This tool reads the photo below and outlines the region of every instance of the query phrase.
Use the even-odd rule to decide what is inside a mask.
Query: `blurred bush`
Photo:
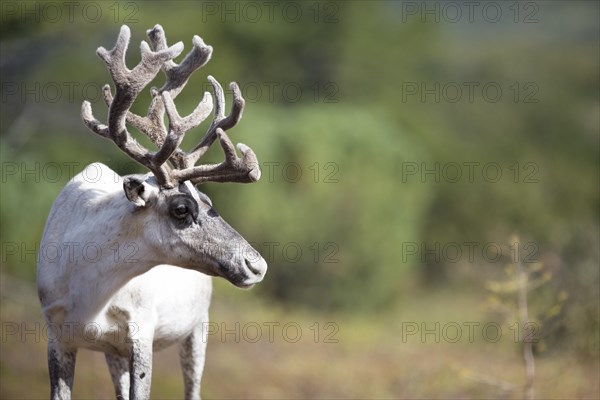
[[[264,284],[266,292],[279,300],[316,308],[378,307],[391,299],[402,286],[402,278],[413,272],[410,264],[401,260],[399,244],[420,236],[421,222],[431,196],[430,187],[418,184],[401,184],[398,161],[411,157],[427,158],[423,146],[400,130],[377,110],[335,104],[319,108],[304,106],[280,110],[276,114],[270,107],[250,107],[243,130],[263,163],[263,179],[260,184],[245,188],[214,188],[215,204],[225,209],[247,237],[253,238],[270,260],[270,277]],[[236,134],[235,138],[245,141],[246,136]]]

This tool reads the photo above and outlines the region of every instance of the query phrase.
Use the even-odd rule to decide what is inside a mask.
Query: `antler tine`
[[[85,125],[91,130],[97,134],[108,139],[111,139],[109,132],[108,126],[99,122],[93,115],[90,102],[85,100],[82,104],[81,113],[82,119]]]
[[[193,47],[180,64],[176,64],[173,60],[164,63],[162,69],[167,77],[167,81],[160,90],[160,92],[169,91],[173,99],[179,94],[187,82],[192,73],[207,63],[211,58],[213,49],[212,46],[206,44],[199,36],[195,35],[192,41]],[[165,33],[161,25],[157,24],[153,29],[147,31],[148,36],[155,51],[159,51],[167,48],[167,42]]]
[[[174,178],[181,182],[182,181],[190,180],[193,184],[198,184],[208,182],[226,182],[249,183],[259,181],[261,174],[258,161],[254,152],[247,146],[241,143],[237,145],[238,150],[242,153],[243,157],[239,158],[231,141],[224,131],[220,128],[216,128],[216,134],[219,138],[221,146],[225,154],[225,161],[219,164],[209,164],[196,166],[182,170],[173,170]]]
[[[161,93],[168,91],[173,100],[184,87],[193,72],[207,63],[211,57],[213,49],[197,36],[193,36],[193,47],[180,64],[176,64],[172,59],[165,61],[161,67],[167,78],[166,82],[161,89],[151,88],[152,100],[145,118],[129,111],[127,114],[126,121],[148,137],[157,147],[162,148],[168,133],[164,123],[165,105]],[[156,25],[146,32],[154,52],[163,51],[168,48],[165,32],[161,25]],[[173,165],[180,168],[184,167],[183,152],[177,147],[169,159]],[[196,119],[197,123],[190,124],[189,130],[201,123],[207,116],[197,108],[190,116]],[[113,100],[110,87],[106,86],[103,90],[105,101],[109,107]],[[199,108],[205,109],[207,107],[199,105]]]
[[[216,129],[221,128],[226,131],[238,123],[242,116],[245,103],[238,85],[234,82],[230,83],[230,88],[233,93],[233,103],[231,112],[229,116],[225,117],[224,113],[225,103],[225,98],[223,89],[217,80],[208,75],[208,79],[212,85],[215,97],[215,102],[214,117],[210,127],[198,145],[185,157],[186,161],[186,167],[192,166],[205,154],[217,137]]]
[[[174,178],[180,181],[190,180],[194,184],[209,182],[231,182],[248,183],[258,181],[261,174],[257,158],[253,151],[247,146],[240,143],[237,147],[242,154],[242,158],[238,157],[233,144],[225,132],[225,130],[235,126],[242,116],[245,102],[236,83],[231,83],[230,87],[233,92],[234,101],[230,115],[225,118],[224,109],[225,98],[222,86],[210,75],[208,78],[213,87],[215,99],[214,119],[206,134],[194,150],[185,156],[185,161],[186,168],[173,171]],[[195,162],[205,153],[217,137],[226,157],[223,163],[194,166]]]
[[[159,148],[163,145],[167,130],[164,123],[164,107],[161,96],[159,96],[158,89],[151,87],[151,103],[149,107],[147,115],[143,117],[128,110],[126,117],[126,122],[130,124],[138,130],[143,133]],[[108,107],[112,105],[113,97],[111,91],[110,85],[105,85],[103,88],[103,98]]]
[[[116,93],[110,104],[108,122],[108,126],[102,124],[93,116],[89,102],[84,102],[82,106],[82,118],[86,126],[96,133],[111,140],[129,156],[152,171],[160,184],[167,187],[173,185],[168,169],[164,164],[165,154],[170,151],[169,155],[176,149],[172,147],[173,140],[164,144],[158,153],[153,154],[134,140],[129,133],[126,126],[127,115],[131,106],[141,91],[156,75],[163,64],[180,54],[184,45],[180,42],[171,47],[154,52],[150,50],[149,45],[143,41],[140,47],[142,59],[132,71],[125,66],[125,55],[130,37],[130,29],[124,25],[121,30],[114,48],[110,52],[102,47],[98,48],[97,55],[106,63],[116,88]],[[105,101],[111,96],[110,91],[104,90]]]
[[[191,114],[184,118],[179,115],[170,93],[167,91],[162,93],[163,100],[170,123],[170,130],[171,130],[180,134],[184,133],[198,126],[202,122],[203,122],[210,113],[213,107],[212,98],[208,92],[205,93],[203,98],[195,109]]]
[[[193,46],[189,53],[186,55],[180,64],[170,61],[163,64],[162,68],[167,79],[164,85],[157,92],[162,93],[168,92],[171,100],[176,98],[185,86],[191,74],[204,65],[210,60],[213,50],[212,46],[206,44],[199,36],[195,35],[192,40]],[[188,127],[184,130],[191,130],[205,120],[212,106],[212,99],[207,99],[206,94],[203,99],[194,111],[186,120]],[[157,24],[154,28],[147,31],[148,38],[156,52],[167,47],[167,41],[165,32],[161,25]],[[181,149],[177,148],[170,158],[172,164],[178,168],[185,168],[185,154]],[[149,115],[155,114],[159,114],[161,122],[165,111],[166,101],[163,96],[162,101],[158,100],[152,104],[149,110]],[[173,126],[171,116],[176,114],[172,113],[169,115],[170,125],[170,130]],[[157,146],[161,146],[162,137],[157,142],[151,138]],[[172,109],[175,110],[174,103]],[[162,99],[159,95],[158,99]],[[210,100],[210,104],[206,102]],[[205,106],[201,106],[204,102]]]
[[[160,69],[163,63],[176,57],[183,51],[183,44],[179,42],[172,46],[155,52],[151,51],[147,42],[142,41],[140,48],[142,59],[133,70],[129,70],[125,64],[125,55],[128,45],[130,37],[130,30],[125,24],[122,27],[115,46],[111,51],[107,51],[104,47],[98,47],[97,52],[98,56],[106,63],[117,90],[117,94],[119,93],[118,89],[128,89],[122,93],[130,95],[126,97],[134,96],[140,93],[143,88],[154,78]]]
[[[140,131],[145,132],[150,138],[158,136],[151,128],[155,126],[148,124],[147,119],[136,114],[128,110],[126,118],[126,122],[130,124]],[[108,108],[110,108],[113,98],[111,91],[110,85],[105,84],[102,89],[103,98]],[[153,95],[153,102],[154,100],[154,93]],[[155,140],[151,140],[155,143]]]
[[[178,112],[169,91],[162,92],[162,98],[169,120],[169,133],[166,137],[163,146],[156,157],[164,157],[165,162],[171,155],[176,156],[173,151],[177,150],[180,154],[185,154],[178,148],[186,132],[194,128],[204,121],[209,114],[212,108],[212,98],[209,93],[205,92],[204,97],[192,113],[186,117],[181,117]],[[176,165],[182,165],[182,158],[177,158]],[[167,147],[172,150],[163,151]]]

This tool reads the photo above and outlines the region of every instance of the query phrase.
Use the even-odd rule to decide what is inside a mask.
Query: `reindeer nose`
[[[263,257],[256,255],[252,257],[245,257],[245,263],[249,271],[253,273],[257,279],[257,283],[263,278],[266,273],[267,269],[267,264]]]

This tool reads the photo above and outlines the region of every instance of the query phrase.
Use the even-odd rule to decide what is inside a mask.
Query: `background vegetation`
[[[599,394],[599,102],[599,7],[597,2],[482,2],[471,14],[461,2],[452,2],[460,15],[442,2],[296,2],[275,4],[231,2],[82,2],[75,9],[58,2],[3,2],[0,31],[2,101],[0,126],[1,188],[2,351],[0,359],[0,397],[5,398],[38,398],[47,395],[44,338],[6,334],[7,323],[32,324],[41,321],[34,290],[36,251],[51,203],[68,179],[90,162],[101,161],[123,174],[144,171],[119,152],[114,145],[88,132],[79,119],[81,101],[91,99],[97,115],[105,116],[98,89],[110,80],[104,65],[93,52],[97,46],[113,47],[120,25],[127,22],[133,33],[127,61],[131,67],[139,60],[137,44],[155,23],[162,24],[171,43],[182,40],[188,50],[195,33],[215,48],[211,62],[194,75],[177,101],[181,114],[190,112],[206,88],[209,73],[222,82],[238,81],[248,102],[242,123],[231,132],[231,139],[251,145],[263,164],[263,179],[256,185],[203,185],[221,214],[260,249],[270,264],[266,281],[248,293],[218,281],[211,318],[219,324],[293,322],[302,327],[301,340],[293,343],[281,334],[252,343],[243,338],[211,336],[204,385],[205,397],[303,398],[308,397],[478,398],[519,397],[524,381],[519,339],[512,337],[511,300],[491,297],[485,285],[506,275],[505,266],[514,261],[544,266],[533,270],[548,283],[530,293],[530,312],[538,326],[536,394],[541,398],[597,398]],[[469,322],[502,324],[504,333],[498,342],[484,339],[451,341],[418,334],[403,340],[409,322],[429,328]],[[89,398],[112,396],[108,372],[101,372],[102,356],[81,352],[76,380],[76,395]],[[177,398],[182,390],[174,351],[158,354],[153,394],[158,398]],[[148,92],[134,106],[137,113],[146,111]],[[183,146],[192,146],[202,133],[190,132]],[[500,302],[509,316],[486,304]],[[325,342],[324,336],[336,330],[334,343]],[[521,235],[517,245],[508,239],[513,232]],[[212,149],[211,160],[220,159],[220,149]]]

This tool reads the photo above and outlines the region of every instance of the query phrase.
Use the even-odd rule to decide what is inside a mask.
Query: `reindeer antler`
[[[82,106],[82,117],[86,126],[94,132],[111,140],[129,156],[152,171],[161,186],[172,187],[187,180],[197,183],[211,182],[256,182],[260,177],[260,170],[256,156],[248,146],[237,144],[243,157],[239,158],[232,143],[224,131],[237,124],[241,118],[245,102],[236,83],[230,83],[233,94],[233,106],[229,117],[224,115],[225,100],[222,87],[212,76],[208,77],[215,95],[214,118],[202,140],[191,152],[186,153],[179,148],[186,132],[198,126],[208,116],[213,105],[211,95],[207,92],[194,111],[186,117],[180,117],[173,100],[184,87],[193,72],[207,63],[212,54],[212,47],[205,44],[200,37],[194,36],[192,49],[179,65],[172,60],[184,50],[182,42],[167,48],[166,36],[161,26],[157,25],[147,32],[154,51],[143,41],[141,45],[142,60],[131,72],[125,65],[125,54],[131,33],[126,25],[122,27],[114,49],[109,52],[101,47],[96,52],[106,63],[117,90],[113,99],[109,84],[103,87],[104,100],[109,108],[108,125],[103,125],[93,117],[90,103],[85,100]],[[161,68],[168,79],[161,89],[151,88],[152,100],[147,115],[142,117],[129,111],[136,97],[155,77]],[[226,158],[222,163],[194,166],[197,162],[218,137]],[[143,147],[132,138],[127,129],[127,122],[149,137],[159,150],[153,153]],[[165,110],[169,120],[168,131],[163,122]],[[169,159],[175,169],[169,169],[165,164]]]

